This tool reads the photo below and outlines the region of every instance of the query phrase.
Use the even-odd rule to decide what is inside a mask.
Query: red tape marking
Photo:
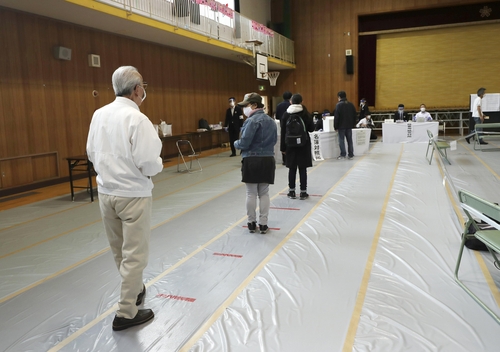
[[[194,298],[185,297],[181,296],[166,294],[157,294],[156,297],[163,298],[178,300],[183,301],[191,302],[195,302],[196,299]]]
[[[216,253],[218,252],[214,253],[212,254],[214,255],[219,256],[230,257],[241,258],[244,256],[235,254],[218,253]]]

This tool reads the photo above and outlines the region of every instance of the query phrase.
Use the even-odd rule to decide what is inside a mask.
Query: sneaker
[[[306,193],[308,192],[302,191],[300,193],[300,200],[304,200],[310,196]]]
[[[481,139],[480,140],[479,144],[484,145],[486,145],[489,144]]]
[[[352,160],[354,156],[349,156],[348,159],[351,160]]]
[[[248,225],[249,232],[251,233],[255,233],[256,229],[256,222],[251,222],[250,224],[250,222],[246,225]]]
[[[295,191],[289,191],[289,194],[288,192],[287,197],[292,199],[296,199],[296,195]]]
[[[341,160],[345,159],[345,156],[341,156],[337,157],[337,160]]]
[[[259,225],[260,233],[262,234],[266,234],[268,230],[269,229],[267,225]]]

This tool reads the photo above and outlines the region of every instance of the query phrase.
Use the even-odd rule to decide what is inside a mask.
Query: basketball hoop
[[[264,73],[265,77],[267,77],[268,78],[270,82],[270,86],[276,86],[277,79],[280,73],[281,72],[276,71],[274,72],[268,72]]]

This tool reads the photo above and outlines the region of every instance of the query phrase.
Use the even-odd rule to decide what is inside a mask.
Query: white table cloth
[[[383,143],[413,143],[428,142],[429,138],[427,134],[427,130],[430,130],[434,136],[438,136],[439,126],[439,122],[409,122],[405,123],[382,123],[383,137]]]

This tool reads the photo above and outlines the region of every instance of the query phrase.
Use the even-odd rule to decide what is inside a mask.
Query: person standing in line
[[[230,96],[229,100],[229,107],[226,111],[225,123],[225,127],[229,134],[230,143],[231,151],[230,157],[236,156],[236,151],[234,146],[234,142],[239,139],[240,131],[244,121],[243,112],[241,108],[235,104],[235,98]]]
[[[292,199],[296,199],[296,181],[297,169],[299,170],[300,188],[300,193],[299,197],[301,201],[309,197],[307,193],[307,168],[312,166],[311,141],[309,137],[309,132],[314,132],[314,123],[306,108],[302,104],[302,96],[299,94],[294,94],[291,99],[291,104],[282,117],[280,145],[280,150],[286,157],[286,166],[289,170],[288,176],[289,182],[289,191],[287,196]],[[299,146],[288,146],[286,143],[287,123],[290,121],[291,115],[298,115],[301,120],[305,130],[307,139],[303,145]]]
[[[346,158],[345,140],[347,140],[348,148],[348,159],[353,159],[354,155],[353,152],[352,129],[355,125],[356,115],[356,111],[354,105],[347,100],[346,93],[345,91],[338,91],[338,102],[335,108],[334,115],[334,129],[338,131],[338,135],[340,151],[340,155],[337,159],[341,160]]]
[[[481,87],[477,92],[477,96],[474,101],[473,103],[472,110],[472,115],[474,122],[474,128],[471,132],[475,132],[475,124],[480,124],[484,122],[484,118],[485,116],[482,110],[482,99],[484,96],[486,88]],[[485,145],[489,143],[485,142],[482,138],[480,138],[478,143]],[[470,137],[466,137],[466,141],[470,144]],[[477,133],[482,132],[482,129],[477,129]]]
[[[420,107],[420,112],[419,112],[413,117],[413,121],[416,122],[429,122],[433,121],[432,116],[426,111],[426,107],[425,104],[421,104]]]
[[[243,125],[241,138],[235,142],[235,148],[242,150],[242,180],[246,185],[246,205],[248,221],[248,228],[250,233],[256,232],[257,222],[256,210],[257,202],[257,196],[259,199],[259,230],[262,235],[268,232],[268,218],[270,206],[269,185],[274,183],[276,165],[274,155],[274,147],[277,141],[277,129],[275,121],[264,112],[264,106],[262,103],[262,97],[256,93],[248,93],[238,105],[242,106],[245,114],[248,117]]]
[[[366,117],[367,115],[371,115],[368,105],[366,103],[366,99],[364,98],[363,97],[360,101],[360,109],[359,114],[358,121],[360,121]]]
[[[285,91],[282,96],[284,100],[280,103],[277,105],[276,112],[276,119],[280,121],[280,127],[281,125],[281,121],[284,114],[290,105],[291,105],[290,100],[293,94],[289,91]],[[283,152],[282,155],[282,165],[286,165],[286,156]]]
[[[395,122],[407,122],[408,120],[408,113],[404,111],[404,104],[399,104],[398,107],[398,111],[395,112],[393,116],[394,123]]]
[[[95,111],[91,121],[86,147],[88,158],[93,164],[97,177],[99,204],[105,230],[115,262],[122,280],[117,312],[112,324],[113,330],[122,330],[144,323],[154,318],[152,309],[137,309],[143,302],[146,290],[143,280],[143,271],[148,262],[152,204],[152,192],[153,184],[151,177],[162,171],[164,165],[160,156],[162,144],[150,120],[139,109],[146,96],[146,85],[141,74],[133,66],[121,66],[112,74],[112,84],[116,97],[113,102]]]

